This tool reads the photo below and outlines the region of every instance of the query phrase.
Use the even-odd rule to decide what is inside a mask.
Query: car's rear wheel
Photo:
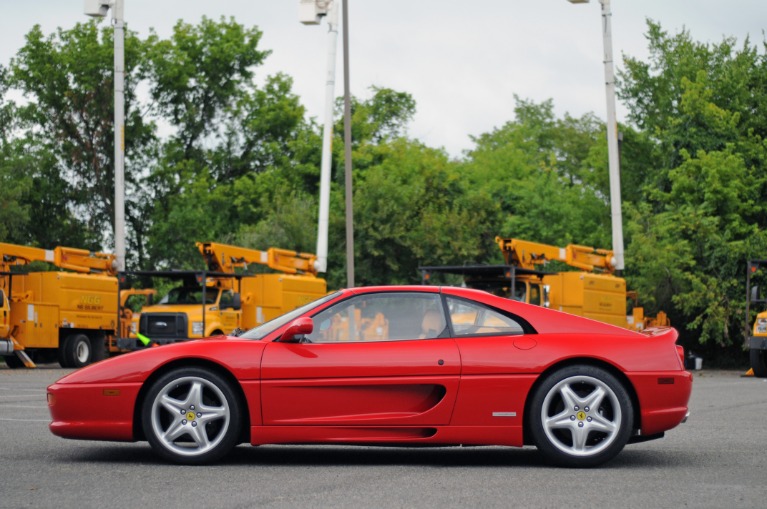
[[[534,393],[530,409],[530,430],[535,444],[548,460],[558,465],[572,467],[591,467],[599,465],[611,459],[620,452],[627,442],[632,431],[634,411],[630,396],[622,383],[606,370],[589,365],[576,365],[561,369],[547,376]]]
[[[755,349],[750,349],[750,362],[753,372],[756,377],[767,377],[767,351]]]
[[[200,464],[215,461],[227,454],[238,442],[242,424],[241,411],[236,394],[229,382],[213,371],[203,368],[178,368],[164,375],[152,384],[142,405],[142,426],[147,439],[155,451],[165,459],[182,464]]]

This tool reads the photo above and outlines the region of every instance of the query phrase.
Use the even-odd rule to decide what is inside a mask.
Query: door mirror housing
[[[240,310],[242,306],[241,305],[241,296],[238,292],[233,294],[232,302],[227,307],[232,309],[235,310]]]
[[[312,333],[313,329],[313,320],[309,317],[300,317],[289,324],[285,331],[279,339],[280,342],[291,343],[299,342],[306,335]]]
[[[229,302],[220,305],[220,309],[223,310],[227,309],[240,310],[241,308],[241,297],[239,293],[233,293],[231,302]],[[222,299],[223,301],[223,296]]]

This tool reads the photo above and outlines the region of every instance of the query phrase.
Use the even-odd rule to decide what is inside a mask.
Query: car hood
[[[233,337],[217,337],[183,342],[132,352],[89,365],[61,378],[57,384],[84,384],[105,382],[116,383],[142,383],[156,370],[180,360],[188,361],[193,360],[203,363],[219,365],[244,380],[259,378],[261,353],[265,344],[259,341],[245,340]]]

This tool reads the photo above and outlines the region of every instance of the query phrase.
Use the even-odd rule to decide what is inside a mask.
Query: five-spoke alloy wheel
[[[599,465],[611,459],[620,452],[629,439],[633,425],[633,408],[630,397],[623,384],[607,371],[593,366],[577,365],[561,369],[549,375],[537,389],[533,397],[530,412],[531,433],[536,445],[548,459],[559,465],[573,467],[590,467]]]
[[[230,451],[238,442],[242,425],[239,401],[229,382],[213,371],[203,368],[181,368],[169,372],[153,383],[147,394],[142,407],[142,426],[147,439],[155,451],[165,458],[178,463],[199,464],[218,460]]]

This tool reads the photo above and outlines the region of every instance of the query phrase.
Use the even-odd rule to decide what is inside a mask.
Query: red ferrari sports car
[[[693,378],[683,367],[683,352],[673,328],[657,328],[640,333],[464,288],[420,286],[355,288],[336,292],[235,337],[219,337],[146,349],[93,364],[68,375],[48,388],[48,404],[52,416],[51,431],[58,436],[76,439],[126,441],[147,440],[159,456],[178,463],[197,464],[218,460],[239,443],[264,444],[473,445],[535,446],[555,465],[592,467],[610,460],[628,443],[656,439],[686,419]]]

